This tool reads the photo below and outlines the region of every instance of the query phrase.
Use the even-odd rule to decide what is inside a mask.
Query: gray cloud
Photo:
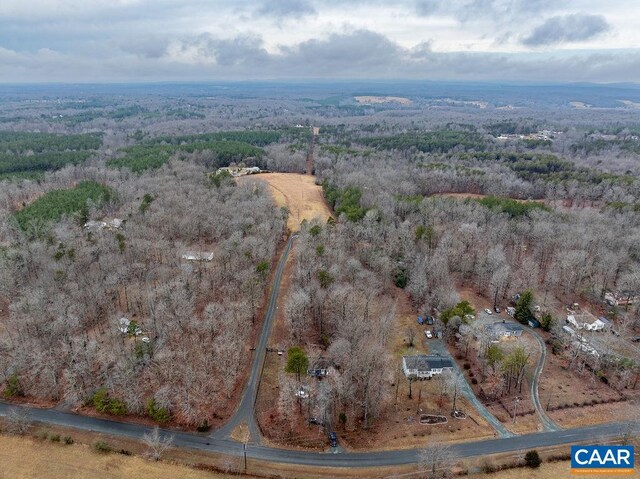
[[[640,81],[640,50],[605,52],[561,52],[557,54],[536,53],[509,54],[460,52],[449,53],[433,51],[426,42],[410,49],[401,46],[378,33],[366,30],[358,30],[347,33],[330,35],[324,39],[308,40],[293,46],[283,46],[276,52],[267,52],[261,37],[241,35],[230,39],[222,39],[206,34],[171,41],[161,57],[157,59],[157,51],[147,55],[119,50],[111,57],[77,57],[48,50],[31,53],[22,53],[0,48],[0,81],[20,82],[43,78],[47,81],[75,81],[185,80],[346,79],[417,79],[440,80],[557,82],[572,81]]]
[[[462,22],[472,22],[476,20],[489,18],[498,23],[509,23],[518,19],[527,18],[543,12],[552,12],[563,7],[567,3],[566,0],[468,0],[464,1],[432,0],[416,0],[414,4],[414,10],[417,15],[426,17],[438,14],[450,16]]]
[[[442,4],[441,0],[418,0],[415,5],[415,9],[417,14],[425,17],[430,16],[438,12],[442,9]]]
[[[261,16],[265,15],[274,17],[278,19],[291,18],[299,18],[306,15],[316,14],[315,8],[309,0],[266,0],[256,12],[256,15]]]
[[[568,42],[576,42],[588,40],[607,31],[611,28],[604,17],[600,15],[576,14],[560,16],[551,17],[542,24],[534,29],[530,35],[522,39],[523,44],[529,46],[540,46],[551,45]]]

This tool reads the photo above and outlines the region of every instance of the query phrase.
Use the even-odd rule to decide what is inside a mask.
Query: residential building
[[[501,339],[511,337],[520,337],[523,332],[523,327],[519,324],[510,322],[500,321],[487,326],[488,331],[494,339]]]
[[[602,320],[587,312],[584,311],[580,313],[572,314],[568,315],[566,321],[571,324],[578,329],[582,329],[590,331],[599,331],[610,325],[609,321],[605,319],[606,323],[602,321]]]
[[[188,252],[182,255],[182,259],[189,261],[212,261],[214,256],[214,252]]]
[[[402,360],[403,371],[406,377],[413,376],[419,379],[429,379],[436,375],[441,374],[445,371],[449,370],[449,371],[453,370],[453,362],[451,358],[435,355],[416,355],[414,356],[404,356]]]

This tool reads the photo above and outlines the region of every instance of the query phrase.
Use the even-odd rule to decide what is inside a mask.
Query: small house
[[[584,329],[590,331],[600,331],[604,329],[606,325],[611,325],[609,321],[605,319],[606,324],[602,320],[587,312],[583,312],[579,314],[572,314],[568,315],[566,321],[574,326],[578,329]]]
[[[406,377],[412,376],[421,379],[430,379],[435,375],[441,374],[445,371],[453,371],[453,362],[451,358],[435,355],[416,355],[414,356],[403,356],[402,363],[403,371]]]
[[[199,262],[206,261],[212,261],[214,256],[214,252],[188,252],[182,255],[182,259],[189,261]]]
[[[124,223],[122,219],[116,218],[106,222],[106,228],[111,229],[121,229]]]
[[[509,337],[519,337],[523,334],[523,329],[521,325],[516,323],[508,322],[500,321],[502,322],[496,322],[488,326],[488,330],[491,336],[496,339],[501,339]]]
[[[604,297],[605,301],[611,306],[628,306],[634,303],[638,300],[638,296],[633,292],[627,291],[621,292],[607,292]]]
[[[101,221],[95,221],[91,220],[93,221],[89,221],[84,224],[84,228],[90,230],[100,230],[106,227],[108,223]]]

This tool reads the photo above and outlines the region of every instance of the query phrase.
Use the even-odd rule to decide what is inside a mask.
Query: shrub
[[[60,442],[61,438],[59,434],[54,434],[48,437],[51,442]]]
[[[168,409],[161,407],[157,405],[155,399],[152,398],[147,401],[145,409],[148,415],[155,421],[162,424],[166,423],[171,419],[171,415]]]
[[[531,450],[526,453],[525,458],[525,463],[527,467],[533,468],[537,468],[541,465],[542,461],[537,451],[535,450]]]
[[[111,445],[103,441],[96,441],[92,446],[94,451],[100,453],[105,454],[109,453],[113,451],[113,449]]]
[[[497,472],[498,468],[487,460],[485,460],[480,467],[481,471],[485,474],[491,474]]]
[[[471,367],[470,363],[467,362],[466,364],[465,362],[463,366],[465,370],[469,370]]]
[[[127,406],[125,402],[121,400],[109,397],[108,393],[106,388],[101,388],[95,392],[91,399],[91,402],[98,412],[116,415],[125,415],[127,412]]]
[[[129,450],[125,449],[121,449],[118,451],[118,455],[119,454],[127,456],[131,456],[132,454],[133,453]]]
[[[125,415],[127,412],[127,407],[125,402],[121,400],[117,399],[111,399],[110,401],[109,408],[108,410],[110,414],[117,415]]]
[[[204,419],[197,427],[197,431],[200,432],[208,432],[211,427],[209,424],[207,419]]]
[[[471,382],[472,382],[473,385],[477,385],[478,384],[478,380],[476,378],[472,378]]]
[[[23,396],[23,392],[19,381],[17,373],[13,373],[7,380],[6,386],[3,393],[4,397],[9,398],[14,397]]]
[[[65,445],[69,445],[74,444],[74,439],[69,436],[65,436],[63,439],[63,441]]]

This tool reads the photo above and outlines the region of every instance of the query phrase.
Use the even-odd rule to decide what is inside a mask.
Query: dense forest
[[[297,241],[291,285],[284,293],[288,346],[305,348],[312,362],[323,356],[340,368],[340,381],[325,381],[316,409],[357,419],[358,427],[370,427],[391,406],[382,386],[393,381],[398,367],[389,349],[399,293],[409,299],[412,309],[437,316],[459,304],[461,287],[503,304],[524,290],[534,291],[536,302],[557,312],[576,302],[602,306],[606,291],[640,291],[640,125],[635,114],[621,107],[584,111],[543,103],[505,110],[502,102],[483,110],[469,106],[442,106],[436,99],[414,95],[410,105],[358,105],[349,97],[322,93],[278,96],[265,90],[252,96],[212,94],[93,95],[28,103],[19,96],[4,95],[0,106],[0,392],[72,407],[91,407],[106,413],[147,415],[158,421],[196,427],[223,421],[234,408],[233,397],[242,387],[269,285],[269,276],[283,241],[288,210],[275,206],[266,186],[211,176],[221,165],[257,166],[266,171],[304,172],[311,125],[321,127],[315,150],[314,175],[336,220],[304,223]],[[597,368],[612,368],[611,384],[628,387],[640,361],[611,354]],[[638,336],[639,305],[606,311],[624,338]],[[440,323],[449,339],[460,333],[458,321]],[[211,262],[184,259],[193,253],[213,253]],[[555,329],[563,323],[555,312]]]

